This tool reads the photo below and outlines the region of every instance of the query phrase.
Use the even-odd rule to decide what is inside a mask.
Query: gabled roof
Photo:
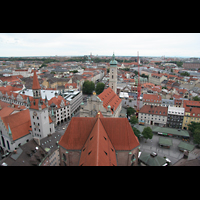
[[[167,107],[157,106],[148,105],[144,105],[140,110],[139,113],[144,113],[148,114],[157,115],[167,116],[168,110],[168,108]]]
[[[61,96],[59,95],[56,97],[54,97],[49,100],[48,103],[49,107],[53,102],[56,106],[57,104],[57,108],[60,108],[60,105],[63,99],[65,107],[67,105],[67,101]]]
[[[1,118],[4,123],[4,124],[8,130],[8,124],[9,124],[12,134],[13,141],[14,140],[16,140],[28,134],[29,134],[29,130],[31,130],[30,126],[31,126],[30,114],[28,109],[21,111],[11,115],[4,117]]]
[[[59,146],[60,145],[66,149],[73,150],[78,150],[82,149],[88,137],[90,132],[91,132],[94,125],[97,119],[96,118],[82,117],[73,117],[70,122],[64,134],[61,138],[59,142]]]
[[[116,165],[116,159],[115,150],[123,150],[130,151],[140,145],[138,140],[133,131],[127,119],[128,118],[107,118],[101,117],[101,113],[94,118],[90,117],[73,117],[67,129],[64,134],[59,141],[59,145],[63,147],[67,150],[81,150],[81,155],[79,165]]]
[[[143,102],[161,103],[162,97],[161,95],[153,94],[143,94]]]
[[[34,90],[41,89],[38,79],[36,72],[36,70],[34,70],[33,80],[33,84],[32,89]]]
[[[106,110],[107,108],[107,106],[110,105],[111,107],[112,115],[114,110],[115,111],[121,102],[122,101],[113,90],[109,87],[106,89],[100,94],[97,96],[103,101],[103,105]]]
[[[81,154],[79,165],[84,166],[108,166],[117,165],[116,157],[114,148],[102,124],[100,119],[98,118],[84,146],[83,147]]]

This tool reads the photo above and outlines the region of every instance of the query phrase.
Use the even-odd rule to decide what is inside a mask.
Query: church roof
[[[64,134],[59,141],[59,145],[68,150],[81,150],[81,154],[80,158],[79,165],[90,165],[95,166],[104,165],[102,166],[111,165],[117,165],[116,159],[116,155],[115,150],[125,150],[129,151],[139,146],[139,142],[132,129],[127,119],[128,118],[104,118],[100,112],[95,118],[91,117],[73,117],[71,120],[69,125]]]
[[[98,118],[86,142],[84,146],[83,147],[79,163],[79,165],[86,166],[104,166],[117,165],[116,157],[114,148],[104,128],[100,119]]]
[[[106,89],[100,94],[97,96],[103,101],[103,105],[106,110],[107,108],[107,106],[110,105],[111,107],[112,115],[113,113],[117,108],[121,102],[122,101],[113,90],[109,87]]]
[[[34,70],[33,80],[33,84],[32,89],[34,90],[41,89],[38,79],[36,72],[36,70]]]

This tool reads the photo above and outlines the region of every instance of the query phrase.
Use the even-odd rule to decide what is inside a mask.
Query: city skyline
[[[154,57],[158,56],[173,57],[200,57],[200,34],[198,33],[0,33],[0,57],[15,57],[38,56],[81,56],[90,54],[102,56],[103,55],[110,55],[114,52],[116,56],[137,56],[137,51],[139,51],[140,56],[150,56]]]

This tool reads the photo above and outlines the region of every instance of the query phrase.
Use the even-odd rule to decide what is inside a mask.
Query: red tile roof
[[[62,108],[60,106],[62,99],[64,102],[65,107],[67,105],[67,101],[61,96],[59,95],[56,97],[54,97],[49,100],[48,103],[49,107],[53,102],[56,106],[57,104],[57,108]]]
[[[193,117],[200,118],[200,108],[194,108],[194,107],[190,110],[192,111],[188,111],[190,112],[190,117]]]
[[[167,116],[168,109],[167,107],[157,106],[148,105],[144,105],[139,111],[139,113],[144,113],[148,114],[157,115]]]
[[[65,86],[65,88],[69,88],[69,86],[73,86],[73,88],[77,88],[77,83],[66,83]]]
[[[36,70],[34,70],[33,80],[33,84],[32,89],[34,90],[41,89],[38,79],[36,74]]]
[[[138,146],[139,144],[139,142],[132,129],[129,123],[127,118],[100,118],[103,125],[113,145],[116,151],[117,150],[131,150]]]
[[[116,159],[115,150],[123,150],[130,151],[140,145],[138,140],[133,131],[127,119],[128,118],[104,118],[98,115],[94,118],[90,117],[73,117],[67,129],[64,134],[59,141],[59,145],[68,150],[82,150],[79,165],[116,165]]]
[[[183,106],[184,108],[189,107],[200,107],[200,101],[194,101],[188,100],[184,100],[183,102]]]
[[[90,132],[91,132],[94,125],[97,119],[96,118],[82,117],[73,117],[70,122],[64,134],[61,138],[59,142],[59,146],[60,145],[66,149],[69,149],[78,150],[82,149],[87,139]]]
[[[161,103],[162,97],[161,95],[153,94],[143,94],[143,102],[159,103]]]
[[[107,106],[110,105],[111,107],[112,114],[114,110],[115,111],[121,102],[122,101],[113,90],[109,87],[106,89],[100,94],[97,96],[103,101],[103,105],[106,110],[107,108]]]
[[[9,124],[12,134],[13,141],[14,140],[16,140],[28,134],[29,134],[29,130],[31,130],[30,125],[31,127],[31,123],[29,109],[28,109],[21,111],[17,113],[4,117],[1,118],[5,125],[8,130],[8,124]]]
[[[83,147],[80,158],[79,165],[86,166],[108,166],[117,165],[116,156],[114,148],[102,124],[100,119],[98,118],[84,146]]]

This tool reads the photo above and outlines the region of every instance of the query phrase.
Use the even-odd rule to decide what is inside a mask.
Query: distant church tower
[[[41,88],[38,80],[35,69],[34,71],[33,80],[33,84],[32,88],[33,92],[33,100],[31,101],[30,102],[29,97],[27,101],[29,108],[30,116],[32,128],[32,136],[37,138],[40,139],[41,139],[47,136],[48,134],[53,133],[55,132],[54,127],[54,125],[48,114],[48,102],[46,98],[44,102],[42,99],[41,92],[40,90]]]
[[[110,62],[110,71],[109,82],[109,86],[116,94],[117,92],[117,63],[119,63],[115,60],[115,56],[113,52],[112,60]]]

